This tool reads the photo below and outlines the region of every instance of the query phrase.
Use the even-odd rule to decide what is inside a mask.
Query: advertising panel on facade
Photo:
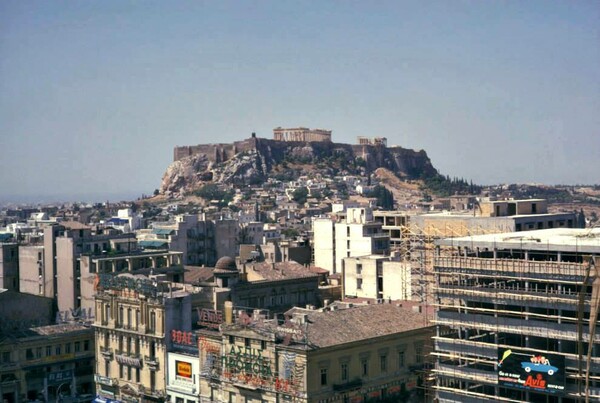
[[[517,350],[502,348],[498,348],[498,385],[506,387],[527,390],[544,393],[555,394],[563,394],[565,387],[565,363],[564,356],[552,354],[542,354],[535,352],[528,352],[525,350]]]
[[[176,366],[176,376],[191,379],[192,377],[192,367],[191,363],[176,360],[175,362]]]

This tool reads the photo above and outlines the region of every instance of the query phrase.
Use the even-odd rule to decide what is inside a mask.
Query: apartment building
[[[439,250],[434,262],[436,304],[440,307],[434,320],[438,327],[435,339],[436,370],[436,393],[440,402],[555,402],[564,403],[600,400],[600,334],[597,330],[598,312],[600,308],[600,230],[560,228],[436,240]]]
[[[371,255],[388,255],[390,251],[390,236],[382,232],[382,223],[374,221],[372,210],[368,208],[362,208],[348,208],[346,214],[330,218],[318,218],[313,221],[314,245],[314,257],[315,265],[334,273],[341,272],[342,266],[342,258]]]
[[[85,254],[101,255],[106,256],[130,252],[137,249],[137,242],[133,234],[122,234],[115,230],[109,229],[96,231],[89,227],[77,222],[63,222],[62,224],[49,226],[44,229],[43,245],[37,244],[19,247],[20,258],[20,265],[19,280],[23,292],[52,298],[56,300],[59,311],[77,310],[82,308],[81,256]]]
[[[342,277],[343,293],[344,297],[351,297],[364,298],[376,301],[389,300],[397,301],[406,300],[410,300],[412,296],[411,281],[411,267],[409,262],[404,261],[394,260],[390,256],[372,255],[366,256],[354,257],[348,257],[343,259],[342,271]]]
[[[0,241],[0,288],[15,291],[19,291],[19,267],[18,244],[14,243],[4,243]]]

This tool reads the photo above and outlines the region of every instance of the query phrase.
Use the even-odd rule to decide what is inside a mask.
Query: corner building
[[[249,316],[244,311],[232,315],[225,312],[226,323],[222,324],[219,330],[202,330],[197,332],[200,355],[200,402],[260,403],[267,402],[362,402],[383,400],[394,401],[416,393],[424,375],[425,359],[433,333],[433,326],[429,326],[422,315],[390,304],[355,306],[337,303],[322,311],[294,308],[284,323],[265,319],[257,312]]]
[[[170,340],[167,336],[172,329],[191,330],[191,298],[189,293],[181,290],[172,291],[172,284],[140,275],[123,274],[116,276],[109,274],[100,274],[97,281],[96,305],[95,309],[96,371],[95,379],[97,396],[95,402],[127,402],[131,403],[152,402],[164,402],[166,398],[167,352],[170,346]]]

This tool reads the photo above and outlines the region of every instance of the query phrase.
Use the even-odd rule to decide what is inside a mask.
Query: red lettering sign
[[[536,378],[534,379],[532,375],[529,375],[526,380],[524,386],[528,386],[532,388],[545,389],[546,387],[546,382],[543,378],[541,374],[537,374]]]
[[[186,345],[191,346],[195,345],[194,344],[192,340],[193,337],[192,332],[184,332],[180,330],[172,330],[171,333],[171,341],[176,344]]]

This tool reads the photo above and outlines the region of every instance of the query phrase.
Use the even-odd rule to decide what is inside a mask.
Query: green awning
[[[154,228],[152,231],[153,234],[162,235],[170,235],[174,233],[174,230],[172,229]]]
[[[143,240],[138,242],[138,246],[145,249],[168,249],[168,243],[164,241],[152,240]]]

